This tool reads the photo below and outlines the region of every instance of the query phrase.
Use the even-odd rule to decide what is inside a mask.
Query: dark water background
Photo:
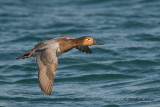
[[[0,0],[0,106],[17,107],[22,106],[35,106],[39,107],[43,106],[64,107],[160,107],[160,0]],[[80,37],[85,35],[89,35],[93,37],[98,41],[106,44],[102,46],[90,46],[94,53],[95,54],[85,54],[75,49],[59,57],[59,63],[51,96],[48,97],[43,95],[39,87],[37,77],[38,70],[35,63],[35,59],[31,58],[22,60],[15,60],[16,57],[26,52],[39,42],[45,40],[60,36],[63,35],[68,35],[76,37]]]

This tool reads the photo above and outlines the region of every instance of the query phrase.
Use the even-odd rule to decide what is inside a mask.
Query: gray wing
[[[49,95],[51,94],[54,80],[55,72],[57,68],[57,60],[56,51],[55,51],[51,49],[45,48],[47,49],[39,50],[36,52],[36,63],[38,67],[39,71],[38,73],[38,77],[39,85],[42,91],[45,95]]]
[[[69,36],[61,36],[57,38],[64,38],[68,40],[77,39],[77,38]]]
[[[80,46],[76,46],[75,48],[83,52],[89,53],[89,54],[93,53],[91,50],[88,46],[84,46],[78,45]],[[64,38],[68,40],[76,39],[78,38],[67,36],[62,36],[58,38]]]

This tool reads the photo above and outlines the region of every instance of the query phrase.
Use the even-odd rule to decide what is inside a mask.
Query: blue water
[[[65,107],[160,107],[160,0],[1,0],[0,3],[0,106],[15,107],[31,106],[38,107],[44,106]],[[90,47],[94,54],[87,54],[74,49],[66,53],[59,57],[58,66],[56,73],[55,80],[51,96],[44,96],[39,87],[37,78],[38,70],[35,63],[35,59],[31,58],[22,60],[15,60],[16,57],[27,52],[39,42],[57,37],[63,35],[67,35],[77,37],[81,37],[87,35],[94,37],[98,41],[105,44],[102,46],[90,46]]]

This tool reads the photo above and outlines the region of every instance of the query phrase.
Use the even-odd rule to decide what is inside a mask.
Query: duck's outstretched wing
[[[89,53],[89,54],[93,53],[91,50],[88,46],[84,46],[78,45],[80,46],[76,46],[75,48],[83,52]],[[63,38],[69,40],[76,39],[78,38],[67,36],[62,36],[58,38]]]
[[[47,49],[38,50],[36,53],[36,63],[38,67],[39,71],[38,73],[38,77],[39,85],[42,91],[45,95],[49,95],[51,94],[54,80],[55,72],[57,68],[57,60],[56,51],[52,50],[53,49],[45,48]]]
[[[87,46],[79,46],[81,45],[75,47],[75,48],[83,52],[89,53],[89,54],[93,53],[89,47]]]

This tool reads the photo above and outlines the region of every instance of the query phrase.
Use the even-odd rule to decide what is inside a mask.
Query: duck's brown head
[[[78,39],[81,41],[81,45],[87,46],[90,45],[103,45],[103,43],[100,43],[94,40],[92,37],[88,36],[85,36]]]

